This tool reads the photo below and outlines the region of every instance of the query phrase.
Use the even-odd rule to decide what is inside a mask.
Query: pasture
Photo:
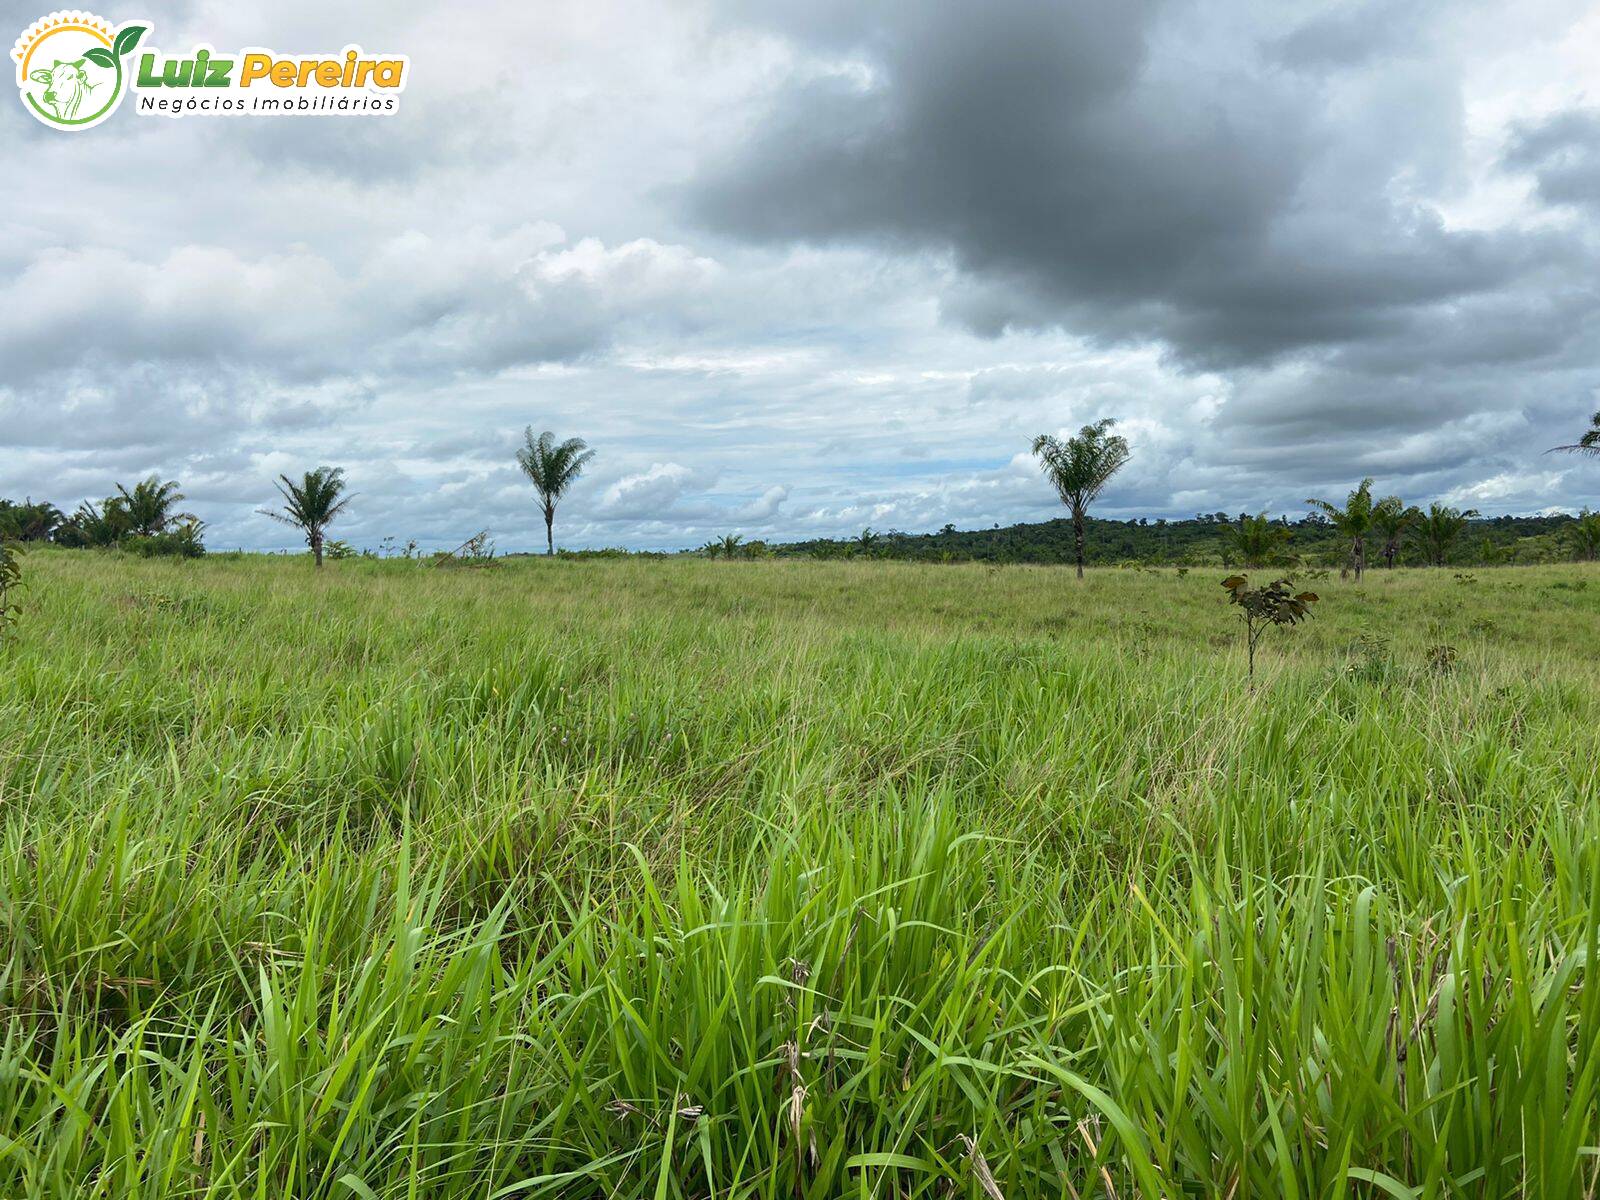
[[[223,556],[182,562],[39,549],[28,556],[22,619],[0,669],[0,1195],[38,1197],[1233,1197],[1592,1197],[1600,1164],[1600,572],[1592,566],[1370,571],[1362,585],[1325,578],[1310,622],[1266,635],[1253,688],[1220,570],[1134,571],[871,562],[505,561],[491,569]]]

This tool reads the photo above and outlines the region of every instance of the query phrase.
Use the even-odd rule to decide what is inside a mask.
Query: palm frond
[[[1591,427],[1574,443],[1553,447],[1546,453],[1561,452],[1600,457],[1600,410],[1591,417]]]
[[[283,473],[273,482],[284,502],[282,509],[259,509],[260,513],[278,522],[304,531],[309,544],[316,545],[327,525],[344,512],[354,495],[345,493],[343,469],[323,466],[308,472],[298,482]]]
[[[1115,424],[1114,419],[1107,418],[1081,428],[1078,435],[1063,442],[1048,434],[1040,435],[1033,440],[1033,453],[1041,460],[1041,469],[1064,503],[1079,513],[1096,499],[1110,480],[1129,460],[1131,453],[1126,439],[1108,432]]]
[[[525,444],[515,453],[519,466],[533,484],[545,508],[550,512],[595,456],[596,451],[589,449],[585,440],[576,437],[557,443],[553,432],[546,430],[536,437],[530,425],[525,430]]]

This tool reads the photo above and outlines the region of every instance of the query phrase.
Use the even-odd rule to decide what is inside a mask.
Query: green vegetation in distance
[[[115,493],[98,504],[85,500],[69,518],[50,502],[0,500],[0,537],[25,542],[50,542],[72,548],[117,548],[144,556],[197,557],[205,552],[202,538],[204,523],[192,514],[174,511],[185,498],[174,480],[163,483],[154,474],[130,488],[117,483]]]
[[[1600,514],[1585,508],[1572,526],[1572,544],[1577,557],[1584,561],[1593,562],[1600,560]]]
[[[1271,520],[1264,512],[1254,516],[1242,515],[1237,524],[1225,526],[1224,556],[1248,569],[1286,565],[1291,557],[1288,548],[1292,535],[1290,528],[1284,523]]]
[[[1334,587],[1245,687],[1234,615],[1210,573],[1095,571],[1064,594],[1060,570],[866,563],[515,559],[481,572],[355,558],[322,571],[264,556],[141,559],[42,548],[28,554],[28,611],[0,679],[0,1195],[66,1197],[881,1197],[1588,1197],[1600,1166],[1600,987],[1593,981],[1600,913],[1600,578],[1584,563],[1491,572],[1370,570],[1361,586]]]
[[[1085,561],[1090,566],[1176,566],[1273,567],[1297,563],[1308,567],[1340,569],[1349,561],[1349,545],[1326,520],[1313,516],[1295,520],[1214,513],[1181,520],[1137,518],[1124,521],[1086,518]],[[1458,528],[1446,529],[1436,544],[1428,542],[1426,517],[1410,526],[1394,557],[1394,566],[1548,564],[1573,560],[1572,530],[1577,519],[1570,515],[1479,517],[1469,510]],[[873,557],[934,563],[975,561],[996,564],[1072,564],[1075,556],[1075,533],[1070,519],[961,531],[952,524],[928,535],[890,531],[876,536]],[[843,558],[860,554],[849,541],[816,539],[763,546],[768,553],[784,557]],[[1238,542],[1241,525],[1259,521],[1283,534],[1246,532],[1249,545]],[[1446,513],[1457,511],[1435,504]]]

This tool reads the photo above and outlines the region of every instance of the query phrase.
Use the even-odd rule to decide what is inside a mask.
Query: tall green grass
[[[515,562],[490,571],[266,560],[166,563],[44,552],[29,557],[29,607],[0,684],[0,1196],[593,1197],[1593,1197],[1600,1177],[1600,989],[1591,978],[1600,915],[1600,576],[1591,568],[1372,572],[1362,588],[1328,580],[1315,621],[1265,645],[1259,685],[1247,688],[1235,621],[1211,575],[919,567],[898,564]]]

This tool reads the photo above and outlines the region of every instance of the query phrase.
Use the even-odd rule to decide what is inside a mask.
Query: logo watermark
[[[11,53],[17,64],[17,81],[24,105],[40,122],[67,131],[89,129],[105,120],[117,108],[129,86],[129,73],[125,60],[148,30],[149,22],[132,21],[116,27],[93,14],[74,10],[54,12],[30,25],[18,39]]]
[[[259,46],[221,53],[208,44],[197,44],[180,54],[167,54],[149,43],[150,20],[134,20],[115,25],[91,13],[74,10],[53,12],[25,30],[12,50],[23,105],[42,123],[68,132],[90,128],[106,119],[129,93],[139,115],[208,115],[337,116],[394,114],[411,69],[406,55],[372,55],[353,43],[334,53],[282,54]]]

